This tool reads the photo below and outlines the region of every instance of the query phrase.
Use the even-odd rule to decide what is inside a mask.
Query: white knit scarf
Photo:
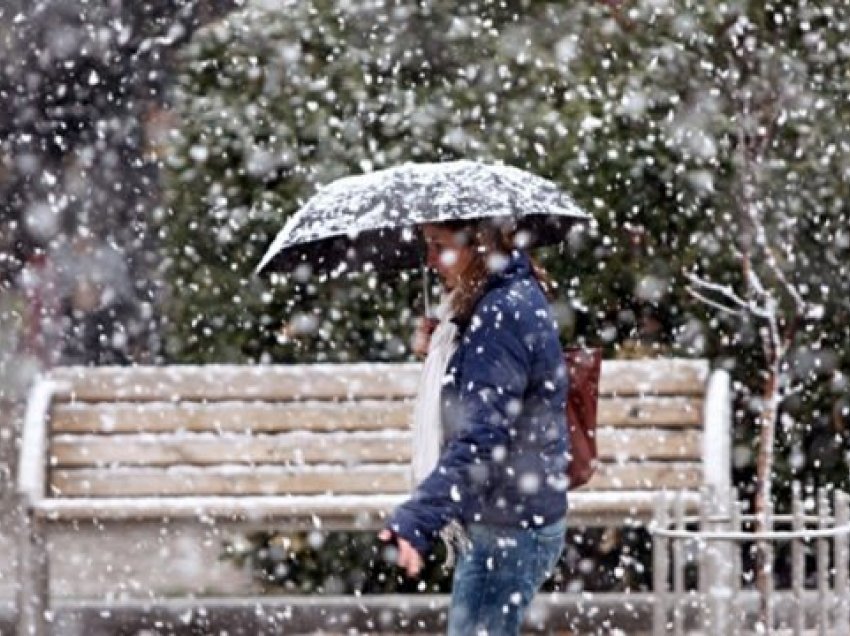
[[[451,307],[453,293],[445,293],[435,311],[438,323],[431,335],[427,356],[421,374],[413,413],[412,432],[412,483],[414,488],[432,472],[437,465],[441,451],[443,432],[440,414],[441,410],[441,392],[446,373],[448,362],[457,347],[457,325],[451,321],[453,314]],[[446,546],[446,557],[445,568],[454,566],[456,550],[464,551],[469,548],[469,540],[462,526],[456,521],[452,521],[439,531]]]
[[[445,293],[435,311],[439,323],[431,334],[429,347],[420,378],[413,412],[412,431],[412,483],[414,488],[426,478],[436,466],[439,458],[442,442],[442,427],[440,417],[440,396],[448,362],[456,348],[457,326],[452,322],[451,293]]]

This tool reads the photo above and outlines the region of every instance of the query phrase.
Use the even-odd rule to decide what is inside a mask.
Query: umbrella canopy
[[[590,216],[552,182],[514,167],[461,160],[441,163],[410,163],[371,173],[339,179],[323,187],[288,220],[267,251],[256,271],[292,271],[302,264],[308,264],[314,274],[360,268],[369,263],[376,269],[404,269],[418,266],[423,262],[424,244],[416,226],[450,220],[491,218],[525,232],[526,246],[533,247],[560,242],[573,222],[589,220]]]

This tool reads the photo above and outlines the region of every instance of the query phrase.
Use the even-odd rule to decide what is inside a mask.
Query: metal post
[[[805,559],[803,545],[803,538],[795,537],[792,541],[792,562],[791,566],[792,582],[792,589],[795,610],[792,623],[793,632],[794,636],[802,636],[805,626],[805,606],[803,597],[805,581]],[[804,510],[801,498],[801,487],[799,482],[795,481],[792,485],[792,528],[796,533],[805,530]]]
[[[828,539],[818,538],[816,544],[818,603],[818,635],[826,636],[829,625],[830,591],[829,586],[829,546]],[[821,529],[830,527],[831,515],[829,500],[826,489],[822,487],[818,489],[817,496],[818,525]]]
[[[421,266],[421,268],[423,287],[423,301],[425,317],[429,318],[433,317],[431,310],[430,295],[430,284],[428,274],[428,267],[423,259]]]
[[[667,632],[667,580],[668,574],[667,539],[655,533],[653,537],[653,589],[654,595],[653,618],[653,636],[664,636]],[[662,492],[655,497],[655,524],[658,529],[667,529],[668,523],[666,493]]]
[[[732,631],[729,624],[732,595],[732,591],[729,586],[729,579],[732,568],[732,545],[724,541],[714,540],[707,545],[707,553],[710,559],[710,587],[709,591],[712,617],[712,632],[716,636],[727,636]],[[711,493],[710,508],[710,514],[717,520],[710,523],[709,531],[720,531],[725,530],[730,519],[729,505],[729,490],[720,491],[716,490]]]
[[[741,619],[741,608],[738,602],[740,596],[742,576],[741,549],[737,542],[732,542],[730,546],[731,552],[731,566],[729,570],[729,588],[731,592],[730,609],[730,622],[729,626],[731,634],[739,634],[745,622]],[[741,504],[738,500],[738,492],[733,487],[730,491],[729,503],[730,517],[730,529],[734,532],[742,531],[741,512]]]
[[[699,596],[701,600],[700,607],[700,622],[702,629],[707,630],[711,624],[711,614],[708,599],[708,594],[711,582],[711,563],[708,557],[708,545],[704,538],[700,538],[697,546],[699,563],[698,576]],[[709,528],[710,503],[713,494],[709,487],[705,486],[700,489],[699,528],[700,532],[706,532]]]
[[[672,539],[673,575],[673,633],[677,636],[681,636],[684,632],[684,617],[686,610],[686,598],[684,587],[684,575],[685,565],[683,555],[683,539]],[[674,523],[677,530],[685,530],[685,522],[684,503],[681,491],[676,494],[674,502]]]
[[[764,557],[764,561],[761,565],[765,574],[764,604],[765,610],[765,618],[764,633],[768,635],[774,634],[775,618],[775,584],[774,577],[775,561],[774,546],[772,541],[768,540],[760,541]],[[774,522],[774,506],[773,501],[766,501],[763,513],[765,522],[764,525],[766,532],[771,532],[775,529]]]
[[[837,614],[835,622],[836,633],[843,634],[850,634],[850,571],[850,542],[846,533],[837,534],[834,540],[835,561],[835,589],[837,596]],[[850,498],[844,491],[835,491],[835,521],[837,527],[850,525]]]
[[[18,511],[20,521],[19,526],[19,587],[17,591],[19,613],[17,618],[18,632],[21,636],[47,636],[48,632],[46,617],[49,606],[49,574],[47,550],[43,525],[34,515],[26,504],[25,497],[19,503]]]

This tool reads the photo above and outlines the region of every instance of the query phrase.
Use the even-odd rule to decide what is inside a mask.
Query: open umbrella
[[[362,175],[342,178],[322,187],[288,220],[267,251],[255,271],[291,272],[304,263],[315,273],[342,272],[367,266],[382,270],[411,268],[422,264],[425,248],[418,225],[449,220],[489,218],[512,225],[520,232],[527,248],[561,242],[571,224],[591,218],[571,198],[550,181],[514,167],[460,160],[440,163],[410,163]]]

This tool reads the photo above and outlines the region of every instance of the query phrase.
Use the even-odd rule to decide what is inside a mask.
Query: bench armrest
[[[703,465],[705,485],[711,488],[721,501],[727,501],[731,488],[731,381],[729,373],[722,369],[716,369],[711,374],[708,381],[704,405]]]
[[[29,393],[23,425],[22,441],[18,471],[17,492],[26,505],[31,505],[45,496],[45,478],[47,425],[47,421],[53,395],[64,387],[42,376],[38,376]]]

